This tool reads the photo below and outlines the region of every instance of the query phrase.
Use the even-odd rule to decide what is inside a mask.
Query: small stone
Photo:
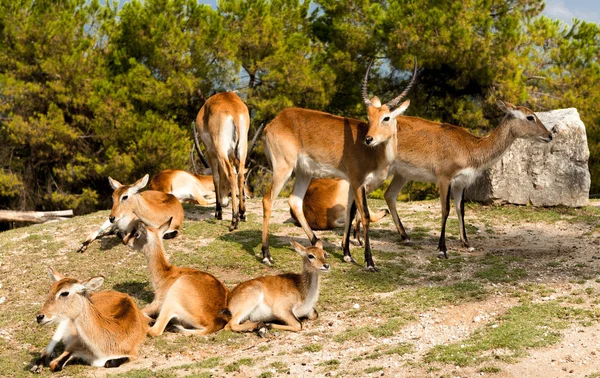
[[[361,306],[357,303],[353,305],[353,309],[359,309],[360,307]]]

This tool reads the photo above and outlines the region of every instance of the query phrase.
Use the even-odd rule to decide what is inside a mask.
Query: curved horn
[[[367,85],[369,72],[374,60],[372,59],[368,66],[363,82],[362,87],[362,96],[364,104],[368,107],[373,106],[367,95]]]
[[[401,94],[386,104],[390,110],[395,107],[396,107],[403,97],[405,97],[412,87],[418,75],[417,68],[417,59],[415,55],[414,62],[414,70],[411,81],[410,81],[408,85]]]

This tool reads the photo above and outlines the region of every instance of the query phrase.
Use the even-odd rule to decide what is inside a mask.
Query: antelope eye
[[[121,201],[124,201],[128,199],[128,195],[124,195],[121,199]]]
[[[62,292],[61,294],[60,292],[60,297],[67,297],[69,294],[69,292]]]
[[[525,118],[530,121],[534,121],[535,120],[534,116],[530,115],[529,115]]]
[[[384,117],[383,120],[384,122],[388,122],[390,119],[390,117],[388,116]]]
[[[316,258],[315,257],[313,254],[309,254],[308,257],[311,261],[312,260]]]

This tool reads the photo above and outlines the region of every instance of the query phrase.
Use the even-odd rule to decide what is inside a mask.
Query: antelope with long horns
[[[349,246],[349,231],[355,211],[351,205],[355,203],[364,227],[365,259],[368,270],[377,270],[373,261],[368,237],[369,225],[369,216],[366,200],[365,186],[379,181],[386,176],[389,165],[394,161],[397,149],[396,126],[396,117],[404,112],[409,105],[409,101],[399,104],[414,82],[416,75],[416,63],[415,72],[408,87],[398,96],[384,106],[376,96],[371,101],[367,97],[367,84],[370,65],[365,75],[362,88],[363,100],[367,109],[368,123],[353,119],[333,115],[317,111],[297,108],[289,108],[282,111],[265,127],[265,150],[273,171],[272,183],[263,199],[263,222],[262,245],[263,262],[269,264],[273,262],[269,251],[268,234],[272,205],[293,170],[296,176],[293,192],[289,200],[290,207],[313,245],[319,240],[310,227],[303,213],[303,199],[311,180],[315,176],[333,176],[342,177],[350,183],[343,246],[345,262],[353,262]]]
[[[109,176],[109,183],[114,190],[112,196],[113,204],[108,220],[103,223],[98,230],[89,235],[77,252],[83,252],[91,242],[106,233],[116,232],[121,235],[127,235],[131,230],[132,222],[139,218],[147,224],[158,227],[173,217],[169,231],[164,234],[165,240],[177,236],[180,231],[184,216],[184,211],[182,205],[174,195],[153,190],[139,191],[147,185],[149,178],[147,174],[143,178],[130,185],[124,185]]]
[[[396,207],[396,200],[399,192],[407,181],[438,182],[442,214],[441,232],[438,246],[441,257],[448,258],[445,237],[446,222],[450,208],[450,197],[453,197],[459,223],[460,238],[463,246],[469,249],[464,220],[464,191],[488,168],[498,161],[516,139],[533,139],[548,143],[552,140],[552,133],[542,123],[531,109],[498,101],[498,105],[506,114],[499,126],[486,137],[475,136],[463,128],[447,124],[442,124],[415,117],[402,116],[397,118],[397,156],[389,171],[393,178],[384,196],[398,231],[404,240],[410,240],[399,218]]]
[[[151,336],[157,336],[162,334],[169,322],[173,322],[174,330],[182,333],[193,334],[207,334],[218,331],[224,327],[228,320],[223,311],[227,306],[227,300],[229,291],[226,286],[211,274],[194,269],[175,266],[169,263],[163,245],[163,233],[170,231],[171,219],[157,228],[145,224],[139,219],[134,222],[133,230],[124,238],[123,243],[136,250],[142,251],[147,259],[152,284],[155,290],[154,300],[141,311],[150,318],[156,317],[156,321],[147,333]]]
[[[222,219],[222,208],[228,205],[227,193],[231,193],[232,210],[232,220],[229,230],[231,231],[237,228],[240,220],[244,220],[246,211],[244,194],[245,166],[248,148],[248,132],[250,124],[250,119],[247,107],[237,94],[230,92],[214,94],[204,104],[197,115],[196,122],[200,137],[206,147],[209,164],[211,168],[216,192],[216,219]]]
[[[51,341],[41,354],[32,371],[39,372],[44,364],[49,363],[50,371],[60,371],[71,359],[81,359],[94,367],[117,367],[126,362],[137,357],[139,348],[145,337],[148,327],[147,321],[129,295],[113,291],[92,292],[102,285],[104,278],[100,276],[94,277],[86,281],[81,281],[66,277],[51,268],[47,269],[53,282],[50,291],[41,311],[35,318],[40,325],[59,324]],[[64,343],[64,352],[52,360],[48,362],[58,342]]]

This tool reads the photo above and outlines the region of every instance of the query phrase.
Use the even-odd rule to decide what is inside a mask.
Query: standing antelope
[[[498,101],[498,105],[506,114],[499,126],[488,137],[479,137],[471,134],[463,128],[447,124],[442,124],[415,117],[402,116],[397,118],[397,135],[398,153],[394,162],[390,168],[390,174],[394,177],[384,195],[398,231],[404,240],[410,240],[398,216],[396,208],[396,200],[399,192],[408,180],[438,183],[442,212],[442,225],[439,243],[440,257],[448,258],[445,240],[445,228],[450,206],[450,194],[453,198],[458,217],[462,246],[469,248],[464,221],[464,191],[480,175],[500,158],[516,139],[535,139],[545,142],[552,141],[552,134],[529,108]]]
[[[290,207],[313,245],[317,242],[317,238],[307,222],[302,210],[304,196],[313,176],[334,175],[343,178],[350,182],[343,246],[345,262],[353,262],[349,247],[349,230],[355,211],[351,205],[354,201],[364,225],[365,253],[365,261],[369,270],[377,270],[372,258],[368,236],[369,224],[369,216],[366,201],[365,186],[386,176],[388,167],[395,157],[397,148],[396,127],[396,117],[406,110],[410,102],[406,101],[392,111],[406,94],[415,80],[417,65],[409,86],[396,98],[383,106],[376,96],[370,101],[367,97],[366,88],[369,70],[365,74],[362,89],[363,100],[367,108],[369,124],[353,119],[336,116],[318,111],[296,108],[288,108],[279,113],[276,117],[265,129],[265,149],[273,170],[273,180],[263,200],[263,222],[262,245],[263,262],[268,264],[273,262],[270,254],[268,240],[268,229],[271,213],[272,205],[291,173],[295,170],[296,177],[293,192],[289,200]]]
[[[170,229],[171,219],[158,228],[147,225],[140,218],[134,222],[133,231],[123,239],[123,243],[136,250],[141,250],[147,258],[152,284],[155,290],[155,297],[151,304],[145,307],[142,311],[146,316],[152,318],[157,316],[156,321],[147,333],[151,336],[160,336],[170,321],[176,320],[175,327],[177,331],[190,334],[207,334],[218,331],[224,327],[228,319],[222,312],[227,306],[227,301],[229,290],[217,279],[213,275],[194,269],[174,266],[169,263],[164,250],[162,235]]]
[[[215,203],[215,188],[212,175],[205,175],[193,174],[183,170],[168,169],[162,171],[153,177],[149,185],[149,189],[174,195],[180,202],[193,201],[202,206],[211,205]]]
[[[273,276],[260,277],[239,284],[231,291],[228,303],[228,309],[231,314],[231,319],[225,328],[234,331],[253,331],[263,323],[275,321],[282,321],[283,325],[274,323],[270,326],[273,328],[297,332],[303,328],[300,319],[305,318],[312,320],[317,319],[318,313],[314,307],[318,300],[320,284],[319,274],[330,270],[325,260],[326,254],[319,240],[315,246],[306,248],[292,240],[292,245],[297,253],[301,255],[303,260],[303,269],[302,274],[289,273]]]
[[[211,167],[216,193],[216,219],[222,219],[222,208],[228,205],[227,193],[231,192],[232,206],[232,220],[229,230],[231,231],[237,228],[240,219],[245,220],[244,175],[248,144],[248,131],[250,124],[250,119],[247,107],[237,94],[229,91],[211,96],[202,107],[197,115],[196,122],[200,136],[206,147],[209,163]]]
[[[41,311],[36,317],[40,325],[59,323],[54,336],[42,353],[34,368],[38,372],[51,356],[56,345],[61,341],[65,346],[64,352],[49,363],[51,371],[60,371],[72,358],[79,358],[93,366],[102,367],[117,367],[138,355],[138,350],[145,337],[148,327],[147,322],[130,295],[113,291],[91,292],[102,285],[104,278],[100,276],[82,282],[62,275],[51,268],[47,269],[54,282]]]
[[[149,190],[140,192],[148,183],[149,176],[146,174],[143,178],[131,185],[123,185],[109,176],[109,182],[114,191],[112,195],[113,204],[108,220],[100,226],[100,228],[88,236],[77,252],[83,252],[91,242],[97,238],[102,234],[110,227],[110,232],[118,231],[119,233],[124,235],[130,232],[132,222],[138,218],[142,219],[145,223],[158,227],[171,218],[173,218],[169,232],[164,235],[165,240],[177,236],[180,230],[184,215],[183,207],[177,198],[173,195],[153,190]]]

